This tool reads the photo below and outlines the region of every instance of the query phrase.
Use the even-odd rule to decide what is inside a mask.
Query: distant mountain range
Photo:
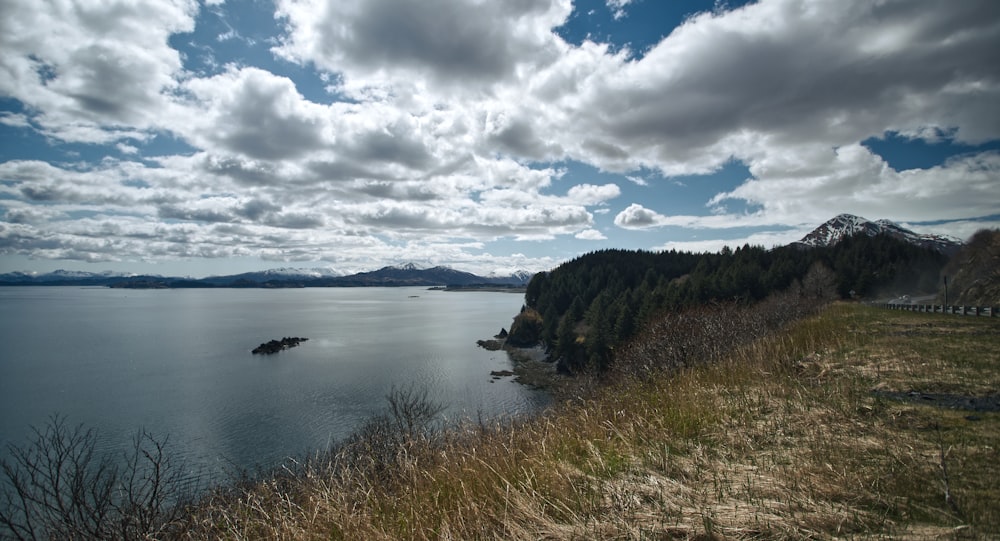
[[[949,256],[954,254],[964,245],[960,239],[944,235],[920,234],[904,228],[891,221],[882,219],[873,222],[861,217],[848,214],[840,214],[821,225],[792,245],[803,247],[811,247],[832,246],[846,237],[862,234],[872,237],[881,234],[886,234],[915,245],[936,250]]]
[[[519,271],[507,276],[481,276],[443,266],[422,268],[410,263],[399,266],[387,266],[377,270],[346,275],[327,268],[298,269],[294,268],[281,268],[231,275],[201,278],[167,277],[156,275],[141,275],[109,272],[95,273],[59,270],[44,274],[13,272],[0,275],[0,285],[73,285],[133,288],[148,288],[275,287],[368,287],[372,286],[393,287],[403,286],[502,287],[525,287],[534,273]],[[871,236],[887,234],[919,246],[931,248],[950,256],[956,253],[964,244],[960,239],[943,235],[918,234],[888,220],[871,221],[864,218],[848,214],[841,214],[824,223],[792,245],[804,248],[830,246],[849,236],[860,234]]]
[[[109,272],[95,273],[59,270],[43,274],[34,274],[19,272],[0,274],[0,285],[55,285],[100,286],[127,288],[201,288],[224,287],[266,288],[309,287],[368,287],[372,286],[393,287],[405,286],[502,287],[525,287],[533,274],[526,271],[518,271],[508,276],[480,276],[446,267],[420,268],[412,264],[400,266],[389,266],[373,271],[344,275],[330,269],[293,269],[285,268],[223,276],[212,276],[200,279],[154,275],[141,275]]]

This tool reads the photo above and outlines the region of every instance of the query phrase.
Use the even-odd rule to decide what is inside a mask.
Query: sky
[[[761,0],[756,2],[653,0],[4,0],[0,13],[0,271],[107,270],[197,277],[283,267],[323,267],[346,273],[405,263],[440,265],[482,274],[546,270],[581,254],[607,248],[714,251],[727,246],[787,244],[840,213],[892,220],[917,231],[967,238],[979,228],[1000,226],[1000,3],[993,0]]]

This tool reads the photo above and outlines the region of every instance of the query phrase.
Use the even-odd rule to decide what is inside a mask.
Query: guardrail
[[[919,312],[932,313],[937,313],[972,316],[1000,317],[1000,307],[992,306],[980,307],[982,306],[965,306],[913,304],[883,304],[882,307],[890,309]]]

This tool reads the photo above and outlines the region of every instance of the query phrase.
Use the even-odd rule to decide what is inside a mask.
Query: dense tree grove
[[[943,282],[936,302],[957,305],[980,306],[1000,306],[1000,229],[982,229],[975,233],[941,272],[950,279],[950,296],[946,299],[946,293]]]
[[[771,294],[796,285],[808,287],[803,281],[810,269],[819,264],[833,274],[830,279],[816,282],[835,289],[839,297],[862,297],[899,292],[935,291],[939,274],[947,258],[934,250],[918,247],[886,235],[871,237],[859,235],[825,248],[782,247],[771,250],[748,245],[734,249],[724,248],[720,253],[654,252],[609,249],[590,253],[568,262],[549,272],[536,275],[529,284],[525,295],[526,305],[512,326],[509,342],[517,346],[543,342],[553,358],[559,359],[563,368],[573,371],[588,367],[602,371],[610,365],[614,348],[633,336],[656,316],[712,302],[726,302],[744,305],[760,301]]]

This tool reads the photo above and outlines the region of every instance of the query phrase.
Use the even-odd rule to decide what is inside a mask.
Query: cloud
[[[30,128],[31,125],[27,115],[23,114],[17,114],[6,112],[0,112],[0,124],[2,124],[10,127],[21,128]]]
[[[1000,174],[1000,152],[984,152],[954,158],[942,165],[926,169],[897,171],[889,167],[884,160],[858,143],[818,153],[809,158],[808,165],[795,163],[800,158],[774,159],[750,167],[755,177],[731,191],[718,194],[708,203],[714,205],[729,200],[739,200],[764,208],[763,212],[777,221],[788,223],[810,223],[834,210],[901,221],[922,221],[980,217],[995,214],[1000,205],[1000,195],[996,188],[996,180]]]
[[[30,160],[14,160],[0,163],[0,178],[5,179],[0,194],[29,203],[37,203],[74,210],[86,209],[116,209],[121,212],[141,212],[145,205],[170,198],[166,191],[142,189],[125,185],[124,181],[128,178],[126,171],[130,168],[112,160],[100,167],[83,170],[63,169],[42,161]]]
[[[978,227],[989,227],[981,219],[995,215],[1000,205],[1000,194],[996,193],[996,179],[1000,173],[1000,152],[985,152],[955,157],[940,166],[902,171],[893,170],[879,157],[860,145],[849,145],[829,152],[822,160],[815,156],[808,160],[816,169],[793,174],[798,168],[793,166],[781,167],[782,175],[761,174],[730,191],[717,194],[707,203],[714,213],[707,215],[664,215],[634,202],[615,217],[615,224],[625,229],[638,230],[672,226],[695,230],[731,230],[742,227],[775,227],[780,229],[773,233],[760,233],[743,241],[770,246],[799,238],[835,211],[905,223],[935,221],[935,226],[916,228],[966,238]],[[726,244],[733,245],[732,241],[712,240],[668,244],[671,248],[693,247],[698,249]],[[734,213],[726,211],[724,203],[734,200],[759,209],[752,213]],[[797,237],[785,233],[786,226],[802,232]]]
[[[356,138],[341,152],[357,161],[396,164],[412,170],[420,170],[431,164],[431,154],[422,141],[412,135],[419,132],[420,128],[414,123],[412,118],[402,117],[377,129],[359,133]]]
[[[746,245],[755,246],[762,246],[768,249],[778,246],[783,246],[800,239],[813,229],[809,228],[794,228],[777,231],[755,233],[744,236],[722,239],[711,239],[668,242],[655,248],[657,250],[666,251],[673,250],[698,253],[705,252],[718,252],[724,247],[734,248]]]
[[[753,164],[775,148],[811,145],[828,148],[850,144],[891,131],[903,132],[929,126],[955,128],[958,141],[979,142],[1000,137],[1000,111],[990,105],[1000,96],[1000,75],[994,68],[997,58],[988,44],[1000,42],[1000,6],[989,2],[964,4],[956,10],[934,2],[891,2],[879,4],[822,1],[807,9],[797,0],[757,2],[731,12],[703,13],[688,20],[637,61],[627,62],[581,91],[577,131],[590,134],[593,140],[622,149],[635,165],[645,165],[669,175],[709,173],[733,157]],[[566,145],[572,153],[587,154],[585,147]]]
[[[479,200],[463,184],[464,175],[431,183],[421,181],[336,183],[336,189],[316,180],[299,183],[280,166],[269,170],[269,182],[248,182],[246,163],[240,162],[240,174],[234,173],[233,165],[199,154],[188,157],[165,157],[158,168],[137,162],[109,160],[96,169],[83,163],[80,171],[37,161],[11,161],[0,164],[0,195],[11,198],[2,219],[17,231],[19,242],[5,242],[0,251],[48,257],[77,257],[91,249],[96,260],[193,257],[197,248],[183,245],[189,243],[204,245],[197,253],[214,257],[260,256],[277,257],[281,254],[306,253],[311,245],[317,254],[333,252],[380,237],[395,245],[457,242],[463,239],[479,243],[503,238],[536,239],[575,234],[593,226],[593,216],[586,208],[618,195],[617,185],[578,185],[563,196],[539,194],[558,170],[537,171],[504,160],[481,163],[504,175],[500,179],[511,187],[481,193]],[[159,236],[155,242],[136,242],[136,236],[155,228],[159,224],[185,225],[184,235]],[[50,213],[27,212],[31,204],[45,204]],[[94,234],[106,240],[106,245],[94,245]],[[220,225],[229,228],[226,235],[216,234]],[[80,216],[102,216],[99,222],[92,218],[81,220]],[[386,247],[383,257],[398,253]],[[530,187],[527,192],[514,187]]]
[[[647,208],[640,204],[634,203],[615,216],[614,224],[624,229],[635,230],[649,229],[670,226],[691,229],[731,229],[751,227],[774,226],[780,226],[788,223],[777,216],[763,212],[748,213],[742,214],[720,213],[705,216],[699,215],[665,215]]]
[[[628,15],[625,9],[631,2],[631,0],[606,0],[606,4],[608,8],[612,13],[613,19],[618,20]]]
[[[582,184],[571,187],[567,194],[568,198],[581,204],[587,206],[601,204],[620,195],[620,188],[615,184],[607,184],[599,186],[587,184]]]
[[[1000,220],[994,215],[985,219],[969,220],[956,220],[944,224],[937,222],[926,224],[901,222],[900,225],[915,232],[925,234],[941,234],[943,229],[947,230],[948,234],[964,241],[969,240],[973,234],[983,229],[1000,229]]]
[[[738,187],[706,200],[709,216],[665,216],[636,203],[618,214],[615,224],[623,228],[640,229],[668,226],[722,229],[751,225],[814,224],[830,213],[843,212],[901,220],[937,220],[991,216],[1000,205],[988,179],[996,177],[996,156],[989,152],[972,154],[926,170],[897,171],[859,143],[867,138],[892,133],[932,140],[946,133],[959,142],[975,143],[1000,138],[1000,110],[987,104],[1000,98],[1000,74],[993,67],[997,59],[988,44],[1000,41],[1000,9],[995,5],[966,5],[955,11],[930,2],[893,2],[877,5],[843,2],[819,2],[807,11],[800,2],[779,0],[752,4],[733,11],[703,13],[690,19],[640,59],[622,64],[615,78],[601,77],[584,92],[580,129],[591,135],[589,145],[564,145],[570,155],[586,155],[602,167],[621,170],[637,166],[651,167],[666,176],[710,173],[734,158],[747,166],[753,176]],[[737,201],[758,209],[750,215],[726,212],[724,203]],[[596,141],[621,150],[628,160],[597,151]]]
[[[605,240],[608,238],[599,231],[594,229],[587,229],[576,234],[575,238],[582,240]]]
[[[571,12],[569,0],[532,1],[524,0],[500,3],[465,0],[430,0],[418,3],[387,0],[282,0],[277,3],[277,14],[286,25],[287,35],[273,51],[293,61],[312,64],[327,71],[343,74],[350,84],[357,80],[363,85],[417,77],[431,84],[450,86],[487,85],[510,78],[521,65],[542,61],[556,54],[553,45],[556,41],[551,29],[561,24]]]
[[[115,146],[121,153],[129,155],[137,154],[140,150],[135,146],[124,143],[117,143]]]
[[[167,43],[171,33],[193,31],[197,4],[192,0],[141,0],[134,2],[69,2],[38,4],[31,2],[10,2],[5,4],[4,15],[0,20],[0,47],[5,51],[0,60],[0,94],[16,99],[37,113],[32,116],[46,134],[61,140],[100,143],[132,136],[157,124],[157,117],[167,108],[170,94],[176,87],[176,79],[182,67],[179,53]]]
[[[486,120],[485,130],[486,134],[486,146],[517,157],[541,160],[551,156],[559,156],[564,153],[560,145],[551,143],[542,138],[536,131],[538,127],[530,120],[524,117],[512,119],[502,112],[496,115],[489,115]]]
[[[323,118],[328,115],[326,109],[302,98],[292,81],[257,68],[231,68],[224,73],[207,79],[191,79],[185,87],[194,95],[201,113],[191,125],[194,129],[178,126],[177,130],[185,133],[200,146],[243,155],[253,159],[271,160],[296,159],[323,146]]]
[[[644,229],[663,225],[666,217],[639,204],[634,203],[615,216],[614,223],[618,226],[627,229]]]

